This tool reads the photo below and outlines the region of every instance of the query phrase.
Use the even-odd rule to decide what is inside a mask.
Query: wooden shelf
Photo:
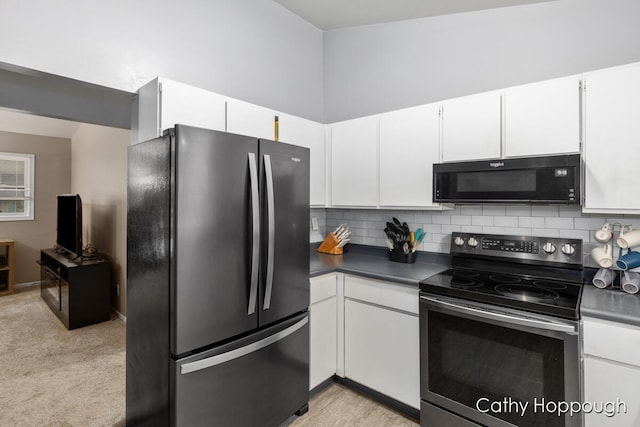
[[[4,288],[0,292],[0,296],[10,295],[14,293],[14,281],[15,271],[14,267],[15,249],[15,241],[8,239],[0,239],[0,247],[5,249],[1,252],[6,260],[6,265],[0,268],[0,272],[8,272],[8,275],[0,275],[0,287]]]

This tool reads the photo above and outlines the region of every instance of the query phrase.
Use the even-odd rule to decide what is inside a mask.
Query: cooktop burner
[[[467,279],[463,278],[454,277],[450,279],[450,283],[452,287],[458,288],[462,288],[467,289],[480,287],[484,285],[482,282],[471,279]]]
[[[582,287],[580,283],[576,283],[537,277],[499,274],[493,272],[477,270],[469,270],[455,267],[425,279],[420,283],[422,291],[435,294],[488,303],[571,319],[577,319],[579,301]]]
[[[541,288],[537,286],[523,285],[497,285],[496,290],[500,293],[523,301],[540,300],[553,299],[560,298],[558,294],[552,290]]]
[[[425,279],[420,284],[421,292],[463,299],[571,319],[579,319],[579,306],[582,290],[582,240],[575,239],[523,236],[511,236],[463,233],[453,232],[451,238],[450,252],[452,256],[451,269]]]

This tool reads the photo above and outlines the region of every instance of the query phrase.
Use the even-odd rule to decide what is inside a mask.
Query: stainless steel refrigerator
[[[127,425],[216,426],[277,426],[295,413],[304,413],[307,409],[309,377],[309,340],[308,317],[309,287],[309,149],[282,143],[181,125],[177,125],[163,137],[130,146],[128,154],[126,414]]]

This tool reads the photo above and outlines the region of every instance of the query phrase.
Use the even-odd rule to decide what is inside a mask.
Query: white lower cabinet
[[[345,377],[415,408],[420,407],[419,386],[419,323],[417,310],[418,302],[418,289],[407,286],[353,276],[345,276],[344,355]]]
[[[310,279],[310,362],[310,380],[309,389],[314,388],[324,381],[336,374],[337,352],[337,304],[336,287],[337,281],[335,272],[330,274],[316,277]]]
[[[640,426],[640,352],[640,327],[597,319],[583,318],[584,352],[584,396],[583,403],[585,427],[606,426],[625,427]]]

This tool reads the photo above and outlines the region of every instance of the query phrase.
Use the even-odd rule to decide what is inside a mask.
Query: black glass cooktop
[[[420,287],[422,291],[433,294],[458,298],[513,308],[575,320],[579,318],[578,308],[582,290],[581,283],[529,276],[455,267],[430,277],[420,282]]]

